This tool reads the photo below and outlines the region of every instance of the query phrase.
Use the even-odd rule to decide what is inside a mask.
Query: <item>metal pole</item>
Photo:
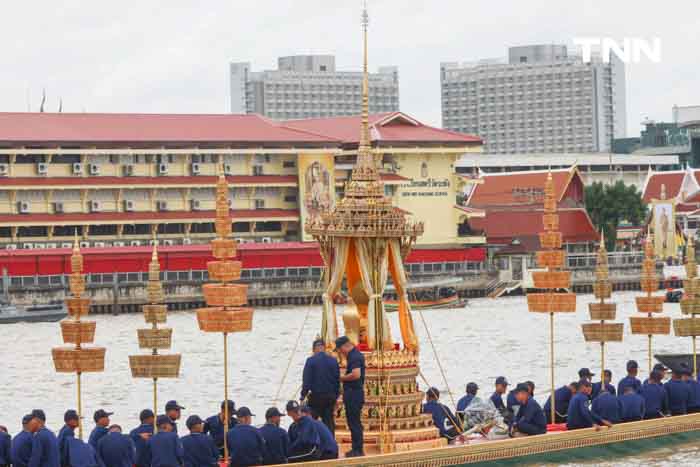
[[[81,372],[77,372],[77,401],[78,421],[79,435],[79,439],[83,440],[83,432],[82,413],[82,409],[81,386]]]
[[[555,387],[554,364],[554,313],[550,311],[550,368],[551,390],[551,394],[550,398],[551,402],[551,423],[556,423],[556,419],[555,398]]]
[[[157,418],[158,409],[157,400],[157,378],[153,378],[153,406],[154,414]],[[156,432],[157,434],[157,424],[154,419],[153,430],[155,435]]]
[[[225,465],[228,465],[229,461],[228,449],[227,440],[227,434],[229,423],[228,400],[228,356],[227,333],[223,332],[224,350],[224,416],[225,420],[223,421],[224,433],[224,457]]]

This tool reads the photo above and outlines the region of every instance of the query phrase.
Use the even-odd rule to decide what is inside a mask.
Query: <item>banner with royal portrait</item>
[[[652,205],[652,213],[654,249],[656,256],[661,259],[665,259],[669,257],[675,257],[677,254],[676,229],[675,220],[675,204],[670,200],[653,200]]]
[[[304,231],[303,226],[307,220],[319,216],[321,212],[333,209],[335,201],[335,170],[333,154],[300,154],[298,159],[299,187],[299,201],[302,229],[302,241],[310,241],[314,239]]]

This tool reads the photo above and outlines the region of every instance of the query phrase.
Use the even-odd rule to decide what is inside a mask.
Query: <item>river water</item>
[[[493,379],[504,374],[512,384],[526,380],[535,381],[537,400],[545,401],[549,389],[548,316],[527,312],[525,297],[507,297],[496,299],[474,299],[463,309],[414,312],[415,326],[420,337],[422,370],[430,384],[441,389],[443,402],[451,405],[423,320],[426,324],[455,399],[461,398],[466,382],[475,381],[481,389],[479,395],[487,397],[492,391]],[[303,364],[320,324],[320,307],[289,307],[256,310],[252,333],[229,336],[230,394],[238,406],[247,405],[258,415],[256,422],[261,423],[265,409],[274,403],[281,408],[289,398],[297,398]],[[22,415],[34,408],[43,408],[47,414],[49,427],[57,430],[61,426],[64,409],[75,407],[75,376],[54,373],[50,348],[61,344],[59,323],[0,325],[0,373],[4,387],[0,396],[0,422],[15,433]],[[100,407],[115,412],[111,420],[129,429],[137,424],[139,410],[152,404],[151,381],[131,379],[127,356],[139,353],[135,328],[145,326],[140,314],[117,316],[97,316],[96,344],[107,347],[106,372],[99,374],[86,374],[83,378],[83,397],[86,429],[92,428],[91,414]],[[159,381],[159,406],[171,398],[186,406],[183,417],[196,413],[203,417],[216,413],[223,396],[223,344],[221,335],[200,333],[194,312],[174,312],[168,316],[168,325],[174,328],[174,351],[183,354],[180,379]],[[600,372],[600,345],[584,343],[580,325],[587,320],[587,303],[594,299],[589,295],[578,296],[578,313],[555,316],[556,387],[577,379],[579,367],[589,367],[597,376]],[[625,339],[623,343],[610,343],[606,349],[606,366],[612,370],[614,383],[624,375],[624,363],[631,358],[639,360],[641,377],[646,378],[647,358],[647,338],[630,334],[628,317],[634,314],[634,293],[615,294],[618,305],[618,321],[625,321]],[[649,452],[639,457],[594,464],[611,466],[656,465],[661,466],[698,465],[699,446],[680,446],[673,449]],[[654,351],[670,353],[690,352],[690,339],[671,336],[654,337]],[[665,314],[675,318],[681,315],[678,304],[665,304]],[[398,325],[395,314],[389,317],[396,337]],[[280,382],[291,358],[291,364],[285,383]],[[300,348],[292,354],[300,334]]]

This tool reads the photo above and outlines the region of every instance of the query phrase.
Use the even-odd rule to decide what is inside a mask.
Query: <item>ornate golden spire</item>
[[[689,236],[687,244],[685,270],[686,268],[686,278],[683,282],[684,288],[684,296],[680,301],[681,312],[685,315],[690,315],[690,318],[673,319],[673,324],[675,335],[681,337],[692,337],[693,367],[697,369],[697,352],[696,339],[700,334],[700,320],[697,319],[697,315],[700,314],[700,279],[697,275],[697,263],[695,257],[695,249],[693,237]]]

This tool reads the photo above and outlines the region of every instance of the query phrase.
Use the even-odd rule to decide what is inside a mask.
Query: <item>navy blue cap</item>
[[[631,360],[627,362],[626,367],[626,368],[628,371],[632,369],[638,369],[638,364],[635,360]]]
[[[159,415],[156,420],[156,425],[160,427],[160,426],[168,424],[172,424],[171,419],[166,415]]]
[[[41,409],[33,409],[31,413],[32,416],[37,418],[44,422],[46,421],[46,417],[45,412]]]
[[[591,372],[589,368],[581,368],[578,373],[578,374],[581,379],[588,377],[593,377],[595,374]]]
[[[265,414],[266,419],[267,419],[278,416],[284,416],[276,407],[272,407],[268,409],[267,410]]]
[[[237,410],[237,415],[238,417],[255,416],[250,410],[248,407],[242,407]]]
[[[478,386],[476,383],[472,382],[471,382],[467,384],[466,388],[466,392],[470,394],[476,394],[476,393],[478,390]]]
[[[529,394],[530,387],[525,383],[520,383],[516,385],[515,389],[515,393],[524,392],[528,392]]]
[[[507,380],[504,376],[500,376],[496,378],[495,383],[497,385],[502,384],[508,386],[509,384]]]
[[[668,368],[662,364],[660,363],[654,364],[653,371],[661,372],[662,373],[668,370]]]
[[[435,399],[439,399],[440,395],[440,391],[435,387],[430,387],[427,392],[427,396],[437,398]]]
[[[70,409],[64,413],[64,422],[66,422],[66,423],[71,420],[79,420],[79,416],[76,410]]]
[[[224,400],[223,402],[222,400],[220,407],[223,413],[225,409],[228,404],[228,408],[229,416],[236,415],[235,402],[231,400]]]
[[[286,407],[286,411],[289,412],[294,411],[298,411],[300,408],[300,404],[295,400],[291,400],[287,402]]]
[[[175,400],[171,400],[166,403],[165,409],[166,411],[171,410],[181,410],[186,408],[184,406],[180,406]]]
[[[313,341],[312,348],[312,349],[317,347],[318,346],[324,346],[325,348],[325,342],[321,339],[316,339]]]
[[[612,377],[612,373],[611,370],[607,369],[605,369],[603,373],[604,373],[604,375]]]
[[[202,419],[197,415],[192,415],[187,418],[186,423],[187,428],[191,430],[195,425],[202,424],[204,423]]]
[[[143,409],[140,413],[139,418],[141,422],[143,422],[149,418],[151,418],[155,417],[155,416],[154,412],[150,409]]]
[[[349,342],[350,342],[350,339],[346,336],[342,336],[338,338],[337,338],[335,342],[335,348],[338,349]]]
[[[22,419],[22,424],[25,425],[32,421],[34,417],[35,418],[33,414],[26,414],[28,415],[24,415]]]
[[[100,410],[95,411],[93,418],[95,422],[98,422],[100,419],[108,417],[114,414],[112,413],[114,412],[107,412],[103,409],[98,409]]]

